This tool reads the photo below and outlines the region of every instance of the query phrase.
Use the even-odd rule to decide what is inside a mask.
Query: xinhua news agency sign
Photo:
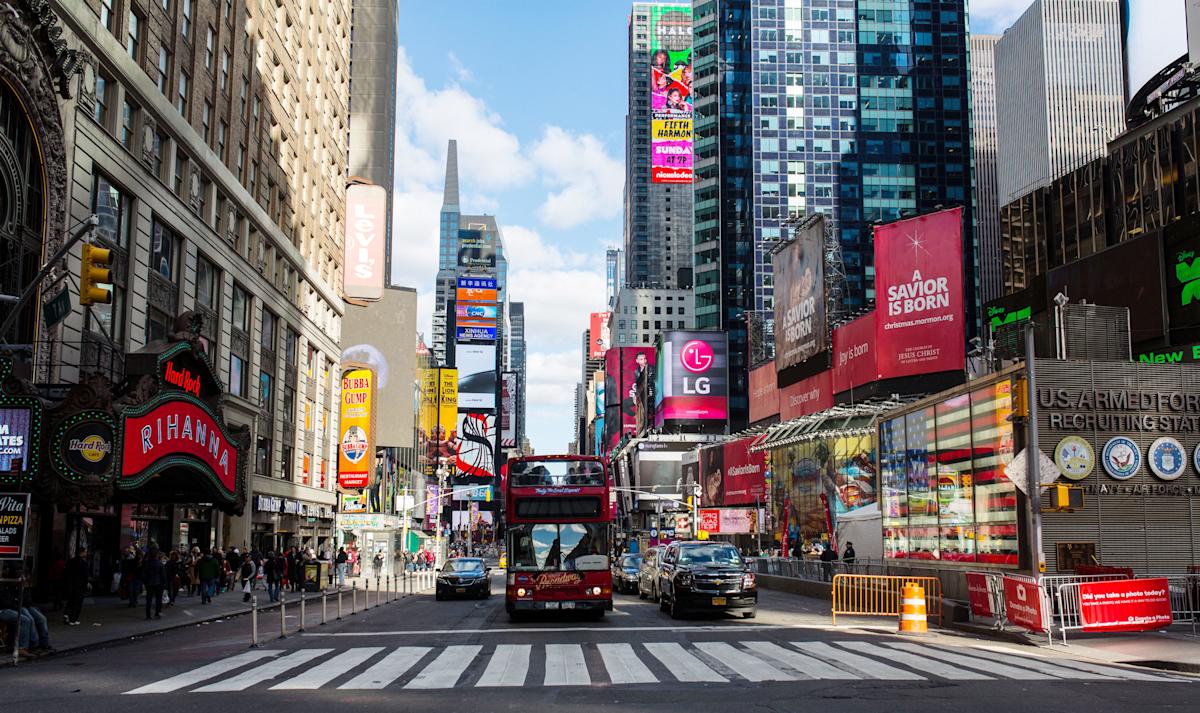
[[[13,559],[19,560],[24,556],[30,499],[29,494],[21,493],[0,493],[0,560]]]

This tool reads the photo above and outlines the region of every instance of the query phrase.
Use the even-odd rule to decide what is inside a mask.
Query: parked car
[[[730,544],[707,541],[673,542],[660,556],[658,584],[660,608],[676,619],[689,611],[723,611],[741,614],[745,618],[755,618],[758,594],[755,575],[737,549]]]
[[[658,567],[660,556],[665,548],[661,545],[645,550],[639,570],[638,593],[641,599],[649,598],[655,601],[659,601],[658,576]]]
[[[642,559],[642,555],[637,553],[623,555],[619,558],[615,558],[611,569],[613,590],[620,593],[633,593],[637,591]]]
[[[467,558],[461,557],[448,560],[439,572],[436,580],[435,599],[439,601],[452,597],[470,597],[485,598],[491,595],[490,570],[481,558]]]

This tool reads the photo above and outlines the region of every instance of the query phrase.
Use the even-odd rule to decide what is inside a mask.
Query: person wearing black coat
[[[155,609],[154,618],[161,618],[162,598],[167,581],[165,568],[157,548],[150,547],[141,568],[141,581],[146,591],[145,610],[147,619],[151,619],[151,606]]]
[[[256,567],[248,552],[243,557],[241,565],[238,574],[239,582],[244,593],[243,602],[250,602],[255,583]]]
[[[79,547],[76,552],[75,556],[66,562],[64,573],[64,584],[67,596],[64,618],[65,623],[72,626],[80,625],[79,618],[81,614],[84,598],[86,594],[89,580],[89,567],[86,557],[86,548]]]

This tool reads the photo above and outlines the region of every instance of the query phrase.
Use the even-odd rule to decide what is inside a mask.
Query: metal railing
[[[907,584],[916,584],[924,588],[927,616],[937,621],[941,619],[941,605],[942,601],[940,580],[935,577],[902,577],[877,575],[839,574],[834,576],[832,586],[832,609],[833,625],[837,624],[837,615],[860,616],[895,616],[899,619],[902,609],[902,589]]]
[[[1152,578],[1133,578],[1150,580],[1165,579],[1167,583],[1167,592],[1170,605],[1171,624],[1188,623],[1192,624],[1192,636],[1197,635],[1197,625],[1200,618],[1200,573]],[[1105,627],[1102,623],[1086,621],[1083,613],[1084,599],[1081,589],[1087,581],[1076,581],[1060,584],[1053,596],[1056,608],[1053,620],[1055,627],[1059,630],[1062,642],[1066,644],[1068,631],[1083,631],[1089,629],[1102,632]],[[1119,621],[1110,631],[1121,631]],[[1124,581],[1127,577],[1115,577]],[[1155,622],[1144,622],[1151,625]]]

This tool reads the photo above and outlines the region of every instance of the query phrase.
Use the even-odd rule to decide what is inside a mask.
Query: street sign
[[[2,493],[0,497],[0,560],[22,560],[25,553],[25,546],[30,500],[30,495],[26,493]]]
[[[651,528],[650,533],[651,538],[656,538],[659,536],[659,532],[657,528]]]
[[[46,324],[48,328],[54,326],[64,320],[71,312],[72,308],[69,291],[64,287],[44,305],[44,311]]]
[[[708,531],[704,530],[699,530],[697,533],[697,539],[702,541],[709,540],[709,535]]]

